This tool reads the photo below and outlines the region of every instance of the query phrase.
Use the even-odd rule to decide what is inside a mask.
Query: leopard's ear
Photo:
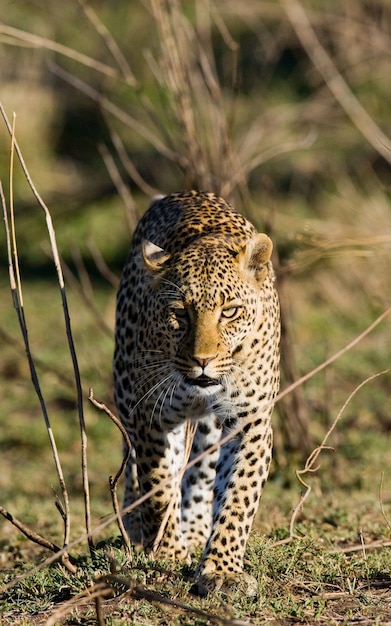
[[[144,240],[142,243],[142,254],[145,265],[150,272],[157,272],[161,270],[163,265],[170,257],[163,249],[150,241]]]
[[[265,265],[269,262],[272,254],[273,246],[271,239],[265,233],[257,233],[253,238],[246,243],[237,256],[237,259],[240,265],[244,270],[248,270],[253,273],[258,281],[262,281],[266,274],[266,269]]]

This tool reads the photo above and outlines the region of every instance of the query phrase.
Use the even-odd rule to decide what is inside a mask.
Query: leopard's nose
[[[204,356],[194,355],[189,355],[191,359],[192,360],[198,364],[204,370],[206,366],[217,357],[217,354],[213,355]]]

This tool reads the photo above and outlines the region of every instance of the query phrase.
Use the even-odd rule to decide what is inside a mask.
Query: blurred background
[[[303,3],[251,0],[186,1],[128,0],[55,3],[42,0],[3,0],[0,30],[0,99],[10,120],[16,112],[16,137],[34,183],[50,210],[64,267],[71,317],[85,399],[91,386],[97,398],[112,407],[111,365],[116,287],[135,223],[155,193],[166,193],[194,186],[219,192],[273,238],[283,316],[282,381],[283,388],[338,351],[390,306],[391,214],[390,183],[391,83],[389,79],[391,42],[391,6],[387,0],[307,0]],[[80,494],[79,439],[72,365],[66,340],[60,297],[43,211],[36,202],[20,167],[15,165],[13,179],[16,231],[30,343],[72,493]],[[1,233],[0,248],[0,489],[3,505],[28,518],[41,516],[30,507],[32,494],[47,495],[57,481],[38,401],[33,390],[8,283],[5,233]],[[326,432],[349,395],[365,378],[390,367],[390,323],[388,318],[357,346],[279,403],[275,418],[276,453],[271,480],[285,488],[294,482],[294,472]],[[319,475],[319,490],[361,490],[376,496],[381,472],[390,473],[390,374],[368,383],[347,406],[329,442],[336,452],[325,457],[326,471]],[[121,437],[109,420],[85,402],[93,504],[97,516],[109,512],[108,475],[116,471],[121,457]],[[5,123],[0,123],[0,177],[9,203],[10,138]]]

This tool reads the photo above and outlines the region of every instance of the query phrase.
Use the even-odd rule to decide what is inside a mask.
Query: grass
[[[116,37],[136,76],[137,86],[122,73],[95,28],[73,4],[49,20],[37,2],[29,7],[29,29],[115,67],[116,81],[57,54],[56,63],[100,91],[132,118],[132,125],[104,115],[97,105],[57,79],[51,84],[47,76],[48,50],[18,48],[8,32],[0,42],[5,61],[0,69],[2,98],[8,110],[17,110],[17,136],[36,185],[51,208],[62,258],[80,279],[81,287],[67,274],[67,290],[85,403],[93,527],[97,527],[112,512],[107,478],[118,470],[121,459],[121,436],[108,417],[87,403],[88,389],[93,386],[95,397],[112,406],[111,372],[115,287],[101,277],[92,253],[95,245],[114,275],[119,275],[129,241],[128,220],[96,145],[104,140],[141,213],[148,203],[148,185],[165,192],[194,184],[226,190],[239,208],[248,212],[259,228],[270,230],[279,255],[276,261],[293,345],[297,378],[347,344],[390,305],[390,168],[349,119],[349,109],[337,103],[299,41],[279,3],[216,2],[217,13],[202,13],[194,3],[183,14],[174,3],[151,2],[136,7],[129,24],[127,3],[101,7],[99,15]],[[140,554],[130,561],[113,523],[97,533],[98,549],[92,560],[84,540],[69,548],[78,566],[73,575],[57,564],[46,565],[22,579],[49,555],[0,517],[0,584],[14,584],[0,596],[1,624],[45,624],[70,599],[90,588],[99,575],[109,581],[113,571],[133,588],[125,594],[118,589],[101,603],[106,624],[179,625],[220,623],[211,616],[260,624],[391,624],[390,575],[391,462],[389,443],[389,373],[367,383],[348,404],[320,457],[320,468],[302,477],[312,488],[295,521],[293,539],[282,544],[290,535],[290,518],[304,491],[294,473],[304,465],[303,449],[287,450],[283,429],[284,412],[275,411],[275,460],[247,550],[246,567],[259,581],[259,599],[209,597],[200,601],[191,594],[190,567],[152,562]],[[80,441],[75,392],[55,272],[49,257],[45,222],[19,169],[14,177],[17,232],[29,336],[71,499],[71,542],[84,533],[84,507],[80,466]],[[55,493],[60,491],[46,432],[33,388],[6,280],[6,259],[0,245],[0,260],[5,270],[0,276],[0,505],[51,541],[62,543],[63,522],[55,506]],[[387,131],[390,90],[385,78],[389,64],[389,6],[383,0],[372,15],[363,1],[326,3],[310,0],[307,10],[320,40],[343,78],[379,126]],[[351,392],[366,378],[389,367],[389,320],[385,320],[374,332],[302,388],[311,447],[318,446]],[[93,601],[58,616],[57,623],[85,625],[98,623]],[[143,191],[113,146],[114,128],[145,181]],[[7,19],[12,27],[25,28],[27,10],[10,4]],[[177,33],[177,66],[167,52],[167,33]],[[144,124],[155,144],[136,133],[133,120]],[[0,178],[8,180],[9,157],[0,161]],[[198,43],[208,56],[200,63]],[[191,102],[191,116],[182,102]]]
[[[57,566],[46,568],[15,584],[11,592],[3,597],[3,619],[7,623],[7,615],[18,623],[23,623],[23,614],[28,616],[32,623],[42,623],[59,603],[65,602],[85,589],[101,576],[109,578],[114,559],[118,571],[117,578],[137,587],[126,595],[113,591],[114,597],[104,602],[103,610],[109,624],[116,626],[129,623],[160,624],[166,619],[175,626],[191,623],[192,611],[201,610],[213,616],[264,624],[274,619],[282,623],[298,622],[309,623],[352,624],[356,618],[364,618],[370,623],[385,623],[390,620],[391,612],[387,591],[390,581],[389,554],[385,549],[378,551],[362,549],[350,554],[332,550],[336,543],[336,534],[340,543],[359,538],[351,536],[351,510],[340,508],[333,503],[333,517],[326,516],[301,523],[297,531],[304,531],[305,536],[274,548],[271,541],[282,533],[279,528],[267,539],[257,531],[253,532],[247,551],[246,569],[252,573],[257,573],[259,581],[259,597],[255,600],[236,595],[228,602],[217,595],[202,601],[190,594],[189,568],[171,564],[151,562],[142,555],[136,556],[132,562],[127,560],[117,541],[101,544],[93,561],[88,557],[80,557],[76,574],[72,576]],[[64,623],[81,624],[94,622],[91,607],[79,607],[68,615]],[[11,574],[4,573],[4,581],[24,572],[27,563],[15,561]],[[207,625],[210,620],[198,616],[197,624]],[[175,607],[165,605],[165,599],[173,600],[179,605]],[[139,599],[143,592],[152,594],[153,603],[149,597]],[[349,502],[358,505],[354,495]]]
[[[173,609],[159,602],[162,596],[215,615],[262,624],[274,619],[287,624],[291,621],[309,623],[352,624],[360,615],[370,623],[386,623],[391,617],[386,592],[391,577],[389,548],[370,548],[372,542],[389,540],[389,529],[380,509],[379,492],[381,473],[385,473],[383,500],[387,511],[390,500],[388,441],[383,432],[371,429],[373,419],[364,406],[348,428],[340,423],[334,438],[335,452],[322,452],[320,469],[309,480],[313,490],[295,525],[296,538],[287,544],[273,547],[274,542],[288,538],[290,516],[300,497],[301,487],[294,479],[294,465],[284,468],[275,467],[266,488],[246,556],[246,568],[259,579],[260,596],[256,602],[240,597],[227,602],[219,596],[200,601],[189,593],[188,569],[164,563],[152,563],[139,554],[131,564],[119,544],[117,527],[113,524],[96,536],[103,543],[93,562],[82,544],[70,550],[78,562],[77,573],[71,575],[57,565],[46,567],[12,587],[1,599],[3,624],[43,624],[60,605],[90,585],[98,575],[111,573],[112,561],[107,555],[107,547],[113,551],[119,573],[126,581],[135,579],[141,588],[159,594],[154,601],[119,595],[102,603],[107,625],[119,626],[130,623],[158,625],[169,619],[170,624],[209,624],[208,620],[178,607]],[[8,372],[8,384],[2,386],[3,425],[0,443],[3,472],[1,476],[2,504],[31,527],[54,541],[61,541],[62,526],[51,491],[56,479],[46,433],[31,386],[23,355],[16,352],[14,345],[4,347],[3,375]],[[69,374],[61,321],[55,302],[58,297],[56,285],[35,281],[26,283],[25,306],[29,319],[35,319],[30,338],[35,352],[53,371],[41,371],[42,379],[71,497],[72,541],[83,532],[83,503],[79,463],[80,453],[78,426],[72,399],[74,392],[61,378],[61,371]],[[94,527],[111,512],[107,479],[109,474],[115,473],[120,461],[120,436],[107,417],[87,405],[88,454],[93,522]],[[110,400],[110,375],[111,341],[99,339],[90,314],[80,304],[78,294],[69,291],[70,308],[86,398],[88,385],[93,384],[100,399]],[[1,582],[14,581],[46,557],[41,548],[34,547],[4,520],[0,520],[1,532]],[[95,623],[95,610],[92,604],[72,610],[61,623],[76,624]],[[112,309],[112,288],[94,286],[96,301],[104,312]],[[16,335],[13,313],[9,307],[5,327]],[[324,426],[314,423],[314,437]],[[353,553],[343,551],[353,545],[359,549]],[[1,290],[5,301],[7,288],[4,284]],[[51,360],[60,351],[64,358]],[[95,354],[95,363],[91,365],[91,352]],[[45,317],[38,315],[44,309]]]
[[[201,601],[190,594],[189,569],[162,563],[155,565],[141,556],[127,564],[125,551],[119,549],[115,523],[97,534],[97,539],[112,548],[124,580],[135,579],[141,588],[159,595],[140,599],[121,594],[103,602],[106,624],[172,624],[209,623],[206,617],[194,616],[186,609],[163,605],[161,595],[213,615],[261,624],[276,620],[285,625],[291,622],[351,624],[360,617],[370,624],[385,623],[391,619],[386,591],[390,577],[389,547],[370,547],[376,541],[389,542],[389,528],[380,510],[379,485],[384,472],[383,504],[387,513],[391,501],[390,468],[387,434],[387,382],[378,379],[362,389],[344,413],[330,441],[335,450],[322,452],[320,469],[307,479],[313,489],[297,520],[294,539],[285,545],[272,545],[289,537],[289,520],[303,490],[293,472],[304,463],[294,456],[284,465],[285,454],[278,454],[263,499],[248,549],[246,566],[259,580],[260,598],[255,602],[239,596],[229,602],[217,596]],[[6,282],[0,285],[2,303],[1,326],[8,339],[2,337],[0,445],[2,469],[0,481],[3,506],[46,537],[61,543],[62,521],[56,510],[52,490],[59,491],[47,435],[32,388],[23,349],[18,349],[19,334]],[[30,271],[24,285],[25,308],[33,353],[39,361],[38,369],[58,445],[71,500],[71,542],[84,532],[84,511],[80,470],[80,445],[71,368],[64,332],[58,288],[45,271],[45,281],[30,269],[41,265],[39,257],[24,244],[25,255],[22,266]],[[103,546],[93,562],[83,542],[71,549],[79,567],[73,576],[55,564],[18,583],[18,577],[48,556],[21,536],[7,521],[1,519],[1,584],[13,581],[17,584],[1,598],[3,624],[43,624],[66,600],[90,586],[98,575],[110,573],[112,564]],[[87,403],[88,388],[93,385],[96,398],[111,404],[111,376],[112,336],[98,324],[96,315],[87,308],[79,291],[68,287],[69,306],[82,377],[86,411],[91,505],[94,528],[111,512],[107,478],[117,470],[121,457],[121,438],[109,419]],[[351,262],[346,253],[329,261],[327,266],[319,261],[309,276],[304,270],[290,286],[293,331],[300,334],[300,369],[304,372],[342,345],[373,318],[374,304],[362,302],[360,319],[349,316],[343,298],[325,302],[331,271],[343,281],[353,279],[334,269]],[[311,437],[315,447],[351,391],[370,372],[388,365],[387,330],[381,326],[366,342],[305,386],[306,400],[312,408]],[[93,302],[109,328],[113,326],[114,288],[92,273]],[[64,624],[96,623],[95,608],[93,604],[75,609],[61,619]],[[104,206],[93,206],[93,214],[101,233],[109,229],[111,217]],[[74,246],[83,245],[91,211],[84,211],[85,226],[75,231]],[[275,417],[276,447],[279,451],[279,413]],[[19,229],[27,233],[22,216],[18,220]],[[359,548],[354,552],[343,552],[352,546]],[[382,258],[373,257],[368,262],[375,263]],[[361,299],[353,293],[351,302]],[[283,215],[279,226],[283,230]]]

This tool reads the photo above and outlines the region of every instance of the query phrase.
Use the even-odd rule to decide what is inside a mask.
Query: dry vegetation
[[[199,624],[266,623],[391,624],[389,552],[391,491],[389,335],[391,230],[390,225],[390,84],[391,10],[387,0],[330,2],[293,0],[188,2],[152,0],[98,4],[80,0],[58,7],[37,0],[28,4],[9,3],[5,22],[0,24],[2,125],[0,172],[6,228],[1,250],[0,375],[0,561],[3,592],[0,601],[3,624]],[[111,356],[115,289],[131,232],[150,195],[193,186],[211,189],[224,195],[274,238],[284,329],[282,345],[283,390],[275,418],[275,463],[248,551],[248,568],[259,577],[260,594],[256,602],[241,598],[197,600],[190,595],[190,569],[130,556],[118,534],[107,480],[121,465],[121,435],[108,416],[88,404],[88,388],[111,408]],[[6,268],[12,267],[10,299]],[[57,512],[52,504],[51,487],[56,492]]]

